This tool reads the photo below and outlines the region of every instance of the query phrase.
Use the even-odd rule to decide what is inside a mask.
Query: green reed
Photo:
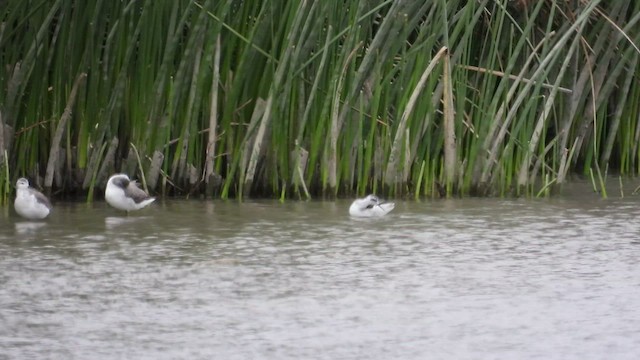
[[[385,196],[544,195],[568,182],[572,173],[591,174],[604,196],[604,180],[610,170],[627,176],[640,173],[639,80],[640,6],[637,2],[487,1],[298,1],[103,1],[52,0],[32,4],[16,0],[6,0],[0,23],[0,120],[4,166],[0,198],[5,204],[16,177],[27,176],[57,193],[82,194],[90,201],[112,172],[122,171],[144,179],[151,192],[173,195],[203,195],[224,198],[258,196],[294,198],[349,196],[377,192]],[[87,74],[81,84],[74,86],[81,74]]]

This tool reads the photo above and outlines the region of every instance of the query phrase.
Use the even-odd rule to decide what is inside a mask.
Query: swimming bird
[[[144,191],[138,187],[135,180],[130,180],[126,174],[114,174],[109,179],[105,191],[105,198],[108,204],[117,209],[122,210],[127,212],[144,208],[153,202],[155,198],[150,196]]]
[[[356,199],[351,205],[349,209],[349,215],[356,217],[377,217],[385,215],[395,208],[395,203],[385,203],[381,202],[377,196],[373,195],[369,195],[364,198],[360,199]]]
[[[16,183],[17,192],[15,201],[14,202],[14,207],[18,215],[31,220],[44,219],[49,215],[52,209],[52,206],[48,198],[40,192],[29,186],[29,181],[25,178],[19,178]]]

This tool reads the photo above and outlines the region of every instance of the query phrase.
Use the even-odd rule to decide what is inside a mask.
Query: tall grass
[[[172,195],[204,195],[219,198],[257,196],[288,198],[331,197],[376,192],[389,196],[527,195],[546,194],[551,186],[562,186],[576,173],[603,179],[609,171],[631,176],[640,172],[640,64],[640,2],[493,0],[283,1],[146,0],[81,2],[76,0],[49,0],[36,3],[4,0],[0,12],[0,202],[7,202],[13,181],[22,175],[55,194],[92,196],[113,172],[120,171],[144,178],[151,192]]]

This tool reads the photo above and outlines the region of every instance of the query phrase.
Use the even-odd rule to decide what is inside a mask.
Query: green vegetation
[[[551,187],[564,185],[572,173],[582,173],[600,187],[610,170],[628,176],[639,172],[640,138],[640,1],[485,0],[289,1],[140,0],[110,1],[46,0],[38,1],[0,0],[0,201],[5,202],[16,178],[25,175],[55,194],[92,196],[118,170],[143,179],[153,193],[221,197],[273,196],[281,199],[378,193],[386,196],[545,195]]]

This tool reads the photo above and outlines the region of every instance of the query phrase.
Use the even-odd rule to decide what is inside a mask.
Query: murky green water
[[[88,208],[85,204],[57,203],[53,216],[45,223],[22,222],[8,209],[0,218],[0,359],[409,359],[636,359],[640,354],[640,203],[636,197],[603,201],[590,196],[590,200],[512,200],[478,199],[400,202],[390,216],[376,220],[353,220],[346,215],[349,202],[277,202],[165,201],[127,218],[101,203]]]

